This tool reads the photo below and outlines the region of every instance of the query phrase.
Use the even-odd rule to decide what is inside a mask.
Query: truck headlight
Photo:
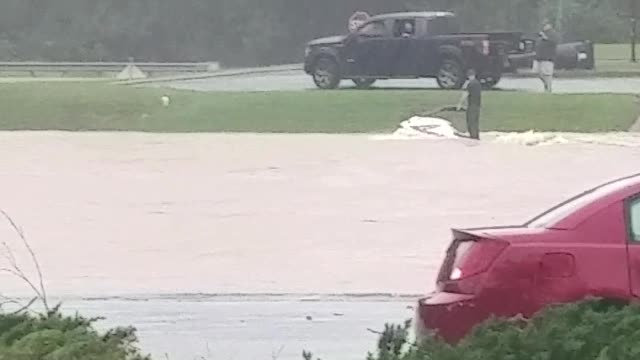
[[[311,48],[310,47],[306,47],[305,50],[304,56],[307,57],[308,57],[311,52]]]

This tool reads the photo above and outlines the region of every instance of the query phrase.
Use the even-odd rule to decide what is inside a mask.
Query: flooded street
[[[4,133],[0,135],[0,167],[3,181],[2,206],[24,229],[42,261],[51,293],[77,296],[164,293],[380,293],[420,294],[431,289],[434,275],[448,242],[450,227],[520,223],[566,197],[605,180],[637,171],[638,148],[584,144],[531,147],[507,144],[473,144],[463,141],[371,141],[367,135],[265,135],[92,133],[88,134],[46,133]],[[12,238],[8,225],[1,227],[3,237]],[[7,286],[5,291],[21,290]]]
[[[339,353],[335,339],[348,336],[351,355],[373,347],[375,338],[365,328],[382,326],[385,320],[401,321],[412,314],[406,308],[413,300],[381,301],[363,299],[344,301],[348,294],[422,294],[432,289],[435,275],[449,240],[449,228],[520,223],[566,197],[613,178],[637,172],[640,148],[582,143],[531,147],[514,144],[483,143],[476,145],[461,140],[425,141],[372,141],[368,135],[306,135],[75,133],[0,133],[1,205],[24,229],[42,264],[49,293],[61,297],[135,296],[138,300],[69,301],[64,308],[81,310],[85,315],[105,314],[111,324],[140,326],[145,350],[158,354],[168,352],[189,360],[192,353],[206,355],[206,338],[221,350],[224,359],[253,359],[259,353],[268,358],[288,341],[281,359],[297,358],[304,345],[325,359]],[[212,294],[289,294],[286,301],[208,298],[204,301],[184,300],[183,293]],[[26,255],[8,225],[2,225],[0,232],[17,254],[19,263],[33,274]],[[3,276],[3,294],[29,295],[24,285]],[[295,294],[337,294],[338,300],[299,301]]]

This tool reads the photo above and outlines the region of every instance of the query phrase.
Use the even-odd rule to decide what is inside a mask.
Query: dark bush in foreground
[[[137,337],[133,328],[115,328],[101,335],[94,327],[94,323],[101,319],[89,319],[78,316],[70,317],[61,315],[56,308],[46,315],[38,315],[22,314],[12,315],[4,314],[0,315],[0,360],[146,360],[150,358],[141,355],[136,347]]]
[[[381,337],[376,354],[371,354],[368,360],[478,360],[483,359],[520,360],[613,360],[640,359],[640,304],[625,305],[593,299],[574,304],[551,307],[530,320],[520,319],[503,320],[493,319],[475,329],[466,339],[453,347],[433,337],[424,340],[418,345],[408,342],[408,326],[386,327]]]

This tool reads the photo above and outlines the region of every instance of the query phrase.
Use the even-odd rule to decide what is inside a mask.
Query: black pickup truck
[[[449,12],[415,12],[386,14],[371,17],[355,31],[348,35],[318,39],[310,42],[306,48],[304,69],[307,74],[311,75],[317,87],[324,89],[332,89],[338,87],[342,79],[350,79],[360,88],[367,88],[377,80],[388,79],[435,78],[442,89],[460,89],[466,80],[466,71],[471,68],[475,69],[481,82],[488,88],[495,86],[500,79],[503,71],[508,65],[508,55],[520,51],[522,34],[517,32],[462,33],[454,14]]]

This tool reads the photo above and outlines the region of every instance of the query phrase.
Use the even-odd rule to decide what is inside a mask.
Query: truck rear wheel
[[[353,83],[355,84],[358,89],[367,89],[371,87],[376,81],[376,79],[370,78],[355,78],[357,79],[352,79]]]
[[[336,61],[330,58],[326,57],[321,57],[316,63],[314,67],[312,75],[315,84],[318,88],[323,89],[333,89],[337,88],[340,82],[340,78],[339,69],[338,65]]]
[[[464,74],[464,70],[461,62],[453,58],[445,58],[442,62],[438,71],[436,79],[438,84],[441,89],[452,90],[456,89],[460,89],[463,87],[466,77]]]
[[[490,90],[494,88],[499,82],[501,78],[498,74],[497,76],[493,75],[495,76],[486,77],[480,80],[482,85],[483,89]]]

